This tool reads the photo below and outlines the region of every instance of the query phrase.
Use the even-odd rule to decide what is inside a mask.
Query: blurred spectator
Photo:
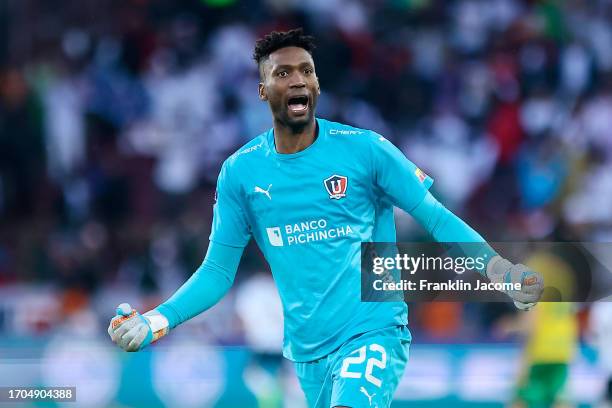
[[[602,400],[602,406],[612,406],[612,350],[609,345],[612,344],[612,304],[608,302],[595,303],[591,309],[589,319],[589,329],[590,339],[598,351],[598,361],[605,372],[607,376],[607,382]]]
[[[0,209],[5,217],[15,220],[31,216],[35,212],[37,201],[41,198],[39,194],[45,178],[45,147],[43,138],[42,119],[43,112],[38,98],[28,83],[23,72],[15,66],[0,68]]]
[[[252,360],[245,374],[246,382],[258,399],[260,406],[276,407],[281,406],[283,392],[280,372],[282,366],[283,358],[281,353],[283,340],[283,312],[280,297],[270,274],[258,272],[245,281],[237,288],[236,299],[236,307],[237,313],[243,325],[247,342],[253,350]]]

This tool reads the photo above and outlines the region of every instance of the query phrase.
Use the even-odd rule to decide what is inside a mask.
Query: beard
[[[314,121],[315,111],[315,105],[313,104],[309,106],[306,115],[293,116],[287,105],[279,102],[280,103],[274,104],[270,103],[270,107],[275,121],[292,130],[293,133],[298,133]]]

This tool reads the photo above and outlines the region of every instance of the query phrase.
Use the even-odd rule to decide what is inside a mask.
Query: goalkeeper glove
[[[169,323],[166,317],[157,311],[153,310],[141,315],[127,303],[121,303],[116,310],[116,315],[111,321],[108,328],[108,332],[113,342],[124,350],[129,352],[138,351],[167,334],[169,330]]]
[[[507,290],[503,292],[513,299],[515,305],[518,309],[526,311],[532,308],[537,303],[541,296],[544,288],[542,276],[538,273],[529,269],[528,267],[522,264],[513,264],[509,261],[499,256],[495,256],[489,262],[487,266],[486,275],[492,283],[521,283],[521,290]]]

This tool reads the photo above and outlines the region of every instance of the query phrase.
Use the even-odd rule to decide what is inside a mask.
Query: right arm
[[[202,264],[184,284],[167,300],[155,309],[165,317],[168,321],[170,329],[200,314],[215,305],[229,290],[232,285],[244,248],[225,245],[211,241],[205,258]]]
[[[233,183],[225,162],[223,166],[217,182],[216,204],[213,209],[213,220],[208,251],[202,264],[186,282],[166,301],[153,310],[142,315],[132,311],[130,306],[117,308],[117,315],[112,319],[108,329],[111,339],[126,351],[136,351],[167,334],[169,330],[212,307],[227,293],[233,282],[244,249],[250,238],[250,230],[240,196],[239,184]]]

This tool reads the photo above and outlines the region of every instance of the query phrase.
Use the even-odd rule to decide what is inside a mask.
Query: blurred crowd
[[[138,298],[142,308],[153,307],[171,293],[199,266],[208,245],[215,183],[221,162],[237,148],[272,125],[268,107],[257,96],[258,72],[251,56],[255,40],[272,30],[302,27],[317,38],[315,62],[322,89],[318,116],[372,129],[386,136],[435,179],[433,190],[438,199],[492,241],[552,240],[605,241],[612,238],[612,2],[608,0],[373,0],[360,2],[348,0],[208,0],[176,2],[168,0],[90,0],[74,2],[24,0],[0,2],[0,293],[0,330],[46,331],[64,316],[91,310],[104,323],[118,301]],[[480,306],[440,304],[436,309],[415,307],[412,320],[417,333],[439,339],[477,339],[487,336],[490,320]],[[224,341],[243,341],[246,324],[241,324],[236,289],[220,304],[218,324],[210,325]],[[268,267],[252,244],[246,251],[237,278],[236,288]],[[407,215],[398,213],[398,239],[407,241],[428,239]],[[48,313],[29,314],[20,306],[27,303]],[[268,290],[246,291],[250,297],[267,296]]]

